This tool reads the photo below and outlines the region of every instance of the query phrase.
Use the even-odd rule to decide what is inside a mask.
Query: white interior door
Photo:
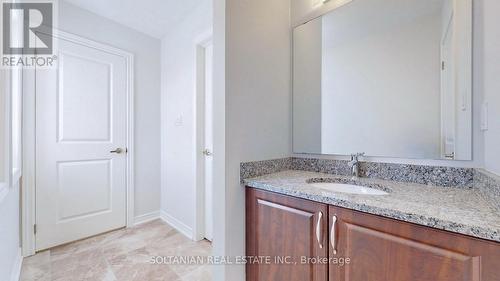
[[[45,249],[126,226],[126,181],[127,109],[127,62],[125,58],[86,44],[82,44],[59,38],[58,70],[36,70],[36,221],[37,225],[36,242],[36,250]],[[121,151],[115,151],[118,147]]]
[[[442,157],[446,159],[455,159],[456,119],[456,112],[455,114],[456,103],[454,81],[455,82],[453,68],[454,70],[453,49],[453,29],[452,25],[453,21],[453,16],[452,16],[446,29],[443,35],[443,40],[441,48],[442,65],[441,80],[441,91],[442,99],[441,97],[442,106],[441,104],[442,112],[441,114],[442,118]]]
[[[213,47],[210,43],[205,49],[205,143],[206,151],[210,152],[213,151],[213,75]],[[207,152],[205,159],[205,238],[211,242],[213,238],[213,157]]]

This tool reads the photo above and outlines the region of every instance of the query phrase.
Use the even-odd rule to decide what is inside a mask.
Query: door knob
[[[119,154],[123,153],[125,151],[121,148],[118,148],[112,151],[110,151],[110,153],[114,153]]]
[[[204,151],[203,149],[203,154],[206,156],[212,156],[213,154],[209,149],[205,149]]]

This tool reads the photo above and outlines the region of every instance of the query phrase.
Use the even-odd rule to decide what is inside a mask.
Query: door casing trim
[[[22,252],[23,256],[30,256],[36,253],[36,242],[34,231],[34,226],[36,222],[36,172],[36,99],[34,91],[25,91],[27,83],[35,83],[34,79],[27,79],[23,81],[23,156],[23,181],[21,201],[21,228]],[[135,153],[134,139],[134,55],[124,50],[98,42],[70,33],[58,30],[53,30],[54,37],[62,38],[68,41],[79,44],[122,57],[126,60],[127,72],[127,147],[128,151],[127,155],[126,188],[126,226],[130,227],[134,225],[134,204],[135,200],[134,183],[134,151]],[[30,77],[34,78],[36,74],[34,72]]]

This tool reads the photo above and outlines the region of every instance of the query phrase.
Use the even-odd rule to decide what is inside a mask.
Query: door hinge
[[[34,234],[37,234],[37,224],[34,224],[33,230],[34,228]]]
[[[445,70],[445,61],[442,61],[442,65],[440,66],[442,66],[442,70]]]

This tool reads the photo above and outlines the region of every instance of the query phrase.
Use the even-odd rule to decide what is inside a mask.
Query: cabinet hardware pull
[[[332,219],[332,225],[331,229],[330,236],[331,245],[333,250],[333,254],[335,255],[337,254],[336,243],[336,230],[337,216],[333,216]]]
[[[322,231],[323,233],[322,226],[322,221],[323,213],[319,211],[317,224],[316,227],[316,237],[319,244],[320,249],[324,248],[323,247],[323,245],[322,240],[323,242],[322,235]]]

